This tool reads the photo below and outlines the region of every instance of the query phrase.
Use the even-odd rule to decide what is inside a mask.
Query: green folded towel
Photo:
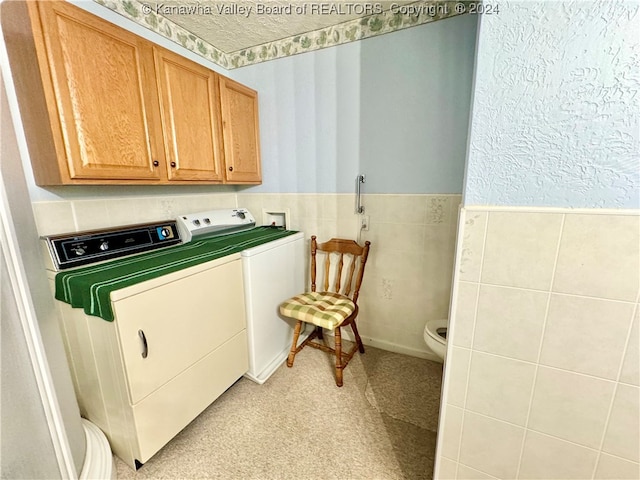
[[[248,231],[222,236],[200,239],[189,243],[126,258],[58,273],[55,278],[55,298],[77,308],[83,308],[88,315],[98,316],[108,321],[113,321],[114,316],[110,300],[111,292],[177,271],[232,254],[275,240],[289,236],[298,232],[266,227],[258,227]]]

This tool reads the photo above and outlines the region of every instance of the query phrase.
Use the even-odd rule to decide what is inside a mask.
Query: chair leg
[[[341,332],[341,328],[337,327],[335,330],[335,346],[336,364],[335,368],[336,380],[336,384],[339,388],[343,386],[343,372],[342,353]]]
[[[303,321],[298,320],[295,327],[293,337],[292,346],[286,363],[288,367],[293,367],[294,360],[296,353],[298,339],[300,334]]]
[[[365,350],[360,336],[354,319],[351,323],[351,327],[353,331],[360,354],[365,352]]]

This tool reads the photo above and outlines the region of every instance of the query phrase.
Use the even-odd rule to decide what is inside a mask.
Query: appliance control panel
[[[217,209],[197,213],[182,215],[177,219],[178,230],[184,243],[189,242],[198,237],[206,236],[223,235],[251,229],[255,227],[256,223],[255,219],[247,209],[241,208],[236,209]]]
[[[118,228],[85,232],[79,232],[62,235],[51,236],[43,238],[52,261],[54,270],[61,270],[83,265],[90,264],[165,247],[181,243],[176,221],[166,221],[161,223],[138,225]]]

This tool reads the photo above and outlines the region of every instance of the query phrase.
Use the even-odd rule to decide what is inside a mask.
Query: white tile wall
[[[462,241],[458,263],[459,279],[461,281],[478,282],[480,278],[480,273],[482,265],[482,257],[484,246],[488,215],[487,212],[474,211],[472,212],[467,212],[464,217],[464,223],[459,224],[465,228],[460,228],[458,234],[462,236]]]
[[[446,369],[448,380],[448,395],[447,400],[449,404],[461,407],[465,407],[469,368],[471,356],[471,350],[456,347],[449,350]]]
[[[540,367],[537,375],[528,425],[531,429],[558,437],[563,439],[594,448],[598,448],[601,440],[606,421],[608,411],[613,395],[615,383],[584,375],[577,375],[572,372],[544,367]]]
[[[505,212],[493,212],[489,215],[484,252],[484,264],[482,268],[482,282],[488,284],[548,290],[551,282],[562,220],[562,216],[557,214],[533,213],[524,213],[517,215]],[[515,244],[518,248],[514,249]]]
[[[456,473],[458,466],[456,462],[445,457],[440,457],[440,478],[443,480],[456,480]]]
[[[475,315],[476,317],[477,301],[479,288],[478,284],[465,282],[460,282],[458,286],[456,325],[456,334],[453,343],[457,346],[471,348],[473,342]]]
[[[457,478],[494,478],[571,479],[640,478],[640,394],[638,366],[640,299],[638,276],[640,237],[640,214],[628,211],[584,211],[514,208],[507,209],[480,208],[462,209],[460,220],[460,248],[456,268],[454,308],[445,372],[443,417],[446,421],[439,435],[436,478],[456,472]],[[462,413],[462,426],[456,422]]]
[[[551,298],[540,362],[547,365],[614,380],[617,378],[634,310],[634,304],[586,297],[553,294]]]
[[[467,390],[466,409],[522,426],[526,424],[527,416],[534,382],[535,368],[534,364],[494,355],[473,351],[472,356]],[[501,392],[497,396],[495,392]]]
[[[217,208],[233,208],[237,206],[236,193],[221,193],[219,194],[205,194],[162,196],[137,196],[133,197],[84,199],[50,202],[37,202],[32,205],[39,235],[48,235],[121,226],[126,225],[172,219],[183,213],[192,213]]]
[[[69,232],[76,231],[76,226],[72,203],[65,201],[57,201],[53,202],[39,202],[32,205],[37,228],[40,235],[48,235],[61,234]]]
[[[597,451],[579,447],[575,444],[531,431],[527,431],[518,478],[547,480],[554,479],[569,479],[584,480],[592,477],[598,454]]]
[[[604,440],[603,451],[636,462],[640,461],[640,444],[639,440],[640,424],[639,402],[640,396],[640,389],[637,387],[621,384],[617,388]]]
[[[481,285],[478,305],[474,339],[474,348],[481,351],[494,353],[521,360],[536,361],[538,356],[546,310],[549,297],[548,293],[530,290],[485,285]],[[505,343],[505,338],[510,340]]]
[[[463,409],[455,407],[451,407],[447,410],[447,414],[443,425],[440,430],[445,439],[443,449],[441,453],[446,457],[455,459],[458,458],[460,442],[460,437],[462,429]]]
[[[640,465],[637,463],[631,462],[603,453],[600,457],[597,469],[594,478],[598,480],[636,480],[640,478]]]
[[[554,282],[554,291],[611,299],[636,301],[640,279],[637,268],[640,263],[640,244],[637,237],[640,230],[640,217],[620,215],[568,215],[565,222]]]
[[[467,467],[464,465],[459,465],[457,472],[457,479],[464,480],[478,480],[493,479],[497,477],[494,477],[474,469]]]
[[[628,341],[622,370],[620,377],[620,381],[626,383],[631,384],[636,386],[640,386],[640,360],[639,356],[640,342],[640,333],[639,329],[640,325],[640,308],[636,308],[636,310],[633,324]]]
[[[523,428],[466,411],[464,415],[463,432],[461,440],[459,459],[461,464],[472,466],[477,470],[499,478],[511,479],[516,478],[521,446],[525,431]]]

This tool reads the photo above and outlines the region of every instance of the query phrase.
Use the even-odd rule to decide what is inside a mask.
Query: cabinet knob
[[[155,167],[159,166],[159,161],[155,160],[153,162],[153,166],[155,166]]]
[[[233,167],[231,166],[229,167],[228,168],[229,171],[233,171]]]
[[[176,167],[176,162],[172,162],[170,163],[171,167],[175,167],[174,168]]]

